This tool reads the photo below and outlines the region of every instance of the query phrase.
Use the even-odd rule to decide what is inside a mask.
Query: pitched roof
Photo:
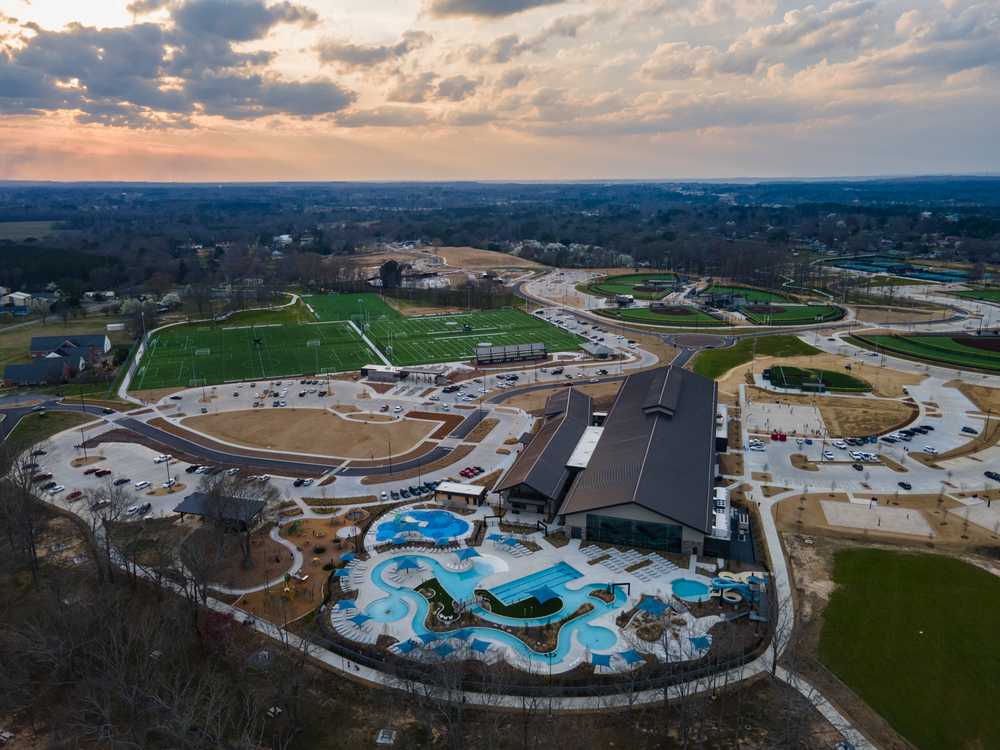
[[[105,334],[84,334],[69,336],[41,336],[31,337],[30,352],[47,352],[54,351],[63,347],[77,347],[84,348],[97,347],[103,349],[107,338]]]
[[[559,514],[584,512],[633,503],[692,528],[707,532],[710,524],[709,506],[714,480],[714,441],[716,394],[716,382],[678,367],[668,366],[630,375],[622,387],[605,423],[601,437],[586,468],[576,479],[560,509]]]
[[[558,499],[570,474],[567,463],[591,419],[591,400],[589,396],[572,388],[566,388],[547,398],[543,413],[546,420],[539,432],[534,436],[496,487],[497,492],[522,484],[527,485],[545,497]]]
[[[264,501],[223,496],[214,496],[201,492],[195,492],[186,496],[182,502],[174,508],[174,512],[201,516],[223,521],[236,521],[247,523],[253,520],[264,508],[266,504]]]
[[[48,382],[52,380],[61,380],[64,376],[69,363],[62,357],[38,359],[26,364],[17,364],[7,365],[4,370],[4,380],[20,384],[28,385]]]

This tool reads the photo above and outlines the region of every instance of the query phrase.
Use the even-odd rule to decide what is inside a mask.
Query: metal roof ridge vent
[[[655,373],[644,400],[642,410],[644,414],[659,413],[671,417],[676,413],[682,387],[683,379],[680,374],[675,374],[673,365]]]

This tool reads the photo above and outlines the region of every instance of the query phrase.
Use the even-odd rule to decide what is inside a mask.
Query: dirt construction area
[[[504,405],[518,408],[532,414],[540,414],[548,397],[565,389],[567,386],[553,386],[555,387],[522,394],[505,401]],[[574,388],[592,397],[595,409],[599,410],[609,407],[620,387],[620,382],[589,384],[581,384],[573,383]]]
[[[899,428],[917,416],[916,407],[901,401],[886,399],[839,396],[779,395],[755,387],[747,389],[747,395],[754,402],[796,407],[814,407],[819,413],[830,437],[857,437],[882,434]]]
[[[482,270],[494,268],[512,268],[516,267],[529,268],[544,268],[541,264],[509,254],[467,247],[440,247],[435,250],[436,254],[444,258],[447,265],[453,267],[476,270]]]
[[[356,419],[346,419],[330,411],[318,409],[292,409],[274,410],[245,410],[189,417],[182,421],[183,426],[228,442],[248,447],[351,458],[382,457],[391,454],[396,455],[409,451],[440,425],[434,422],[405,419],[390,422],[363,422]]]
[[[758,357],[753,364],[754,369],[757,373],[776,364],[797,367],[819,369],[849,374],[872,385],[874,395],[889,398],[905,397],[904,386],[918,384],[925,379],[924,375],[896,371],[867,364],[846,356],[824,353],[815,355],[780,358],[776,357]],[[746,382],[752,364],[748,363],[734,368],[718,380],[720,395],[738,396],[738,385]]]

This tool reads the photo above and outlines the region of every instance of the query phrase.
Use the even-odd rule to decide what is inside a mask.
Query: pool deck
[[[602,611],[573,628],[568,646],[562,646],[559,660],[533,657],[505,641],[511,637],[497,629],[496,636],[477,628],[474,639],[490,643],[490,649],[477,653],[470,648],[471,639],[443,637],[418,648],[422,651],[441,648],[469,650],[469,656],[495,660],[500,658],[526,671],[565,672],[590,661],[593,653],[612,655],[610,670],[620,671],[630,667],[621,654],[632,649],[664,659],[677,660],[697,658],[700,653],[695,643],[704,647],[708,630],[721,619],[715,616],[696,618],[681,605],[671,616],[680,636],[675,640],[663,638],[656,642],[647,642],[637,638],[632,630],[627,636],[615,622],[619,614],[636,606],[643,596],[655,596],[665,602],[673,602],[671,583],[681,577],[711,586],[711,578],[666,563],[651,577],[648,565],[632,573],[624,571],[626,553],[612,554],[611,567],[590,561],[598,557],[592,546],[584,553],[580,540],[572,540],[564,547],[555,547],[545,540],[541,532],[516,537],[534,542],[542,549],[527,554],[497,542],[485,541],[477,550],[482,557],[476,559],[491,566],[493,570],[476,583],[476,587],[491,589],[563,564],[568,565],[583,575],[554,585],[556,591],[573,592],[599,585],[629,583],[631,592],[626,596],[622,590],[619,607],[598,606]],[[353,581],[358,593],[356,601],[358,611],[363,612],[373,603],[393,595],[371,580],[376,568],[386,560],[410,556],[432,558],[448,571],[457,572],[466,567],[458,563],[454,551],[410,548],[373,554]],[[425,628],[415,628],[413,621],[416,614],[412,603],[408,603],[406,615],[391,622],[368,620],[355,630],[348,624],[340,632],[359,641],[373,642],[381,635],[393,636],[399,643],[418,641]],[[385,576],[387,585],[414,589],[434,575],[425,562],[420,569],[399,577]],[[593,628],[605,628],[615,634],[615,641],[610,646],[591,651],[580,640],[581,631],[593,637]],[[471,522],[489,513],[489,509],[481,509],[474,515],[460,517]],[[644,580],[635,574],[644,571]]]

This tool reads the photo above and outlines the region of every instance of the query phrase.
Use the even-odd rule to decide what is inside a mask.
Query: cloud
[[[632,10],[628,17],[629,24],[639,21],[644,23],[655,22],[681,22],[693,26],[713,25],[732,21],[733,19],[760,20],[771,16],[777,7],[776,0],[640,0],[631,6]]]
[[[370,109],[349,111],[339,114],[334,118],[339,126],[351,128],[364,127],[408,127],[426,124],[431,120],[425,111],[419,108],[409,107],[383,106]]]
[[[575,38],[582,29],[598,17],[597,13],[565,16],[556,19],[537,33],[524,39],[516,34],[509,34],[498,37],[486,45],[475,45],[467,47],[465,51],[466,60],[471,63],[505,63],[523,54],[541,51],[549,40],[555,38]]]
[[[429,44],[433,39],[431,35],[422,31],[405,31],[394,45],[371,45],[353,44],[346,40],[327,40],[320,43],[316,48],[320,61],[325,64],[335,64],[344,69],[365,68],[399,60],[414,51]]]
[[[172,7],[171,15],[176,28],[180,31],[195,37],[204,36],[213,36],[236,42],[244,42],[262,38],[274,27],[282,23],[289,23],[310,26],[319,20],[316,12],[304,6],[285,1],[269,5],[262,0],[188,0]]]
[[[263,38],[273,26],[284,22],[311,24],[316,13],[287,1],[270,5],[258,0],[237,0],[228,4],[215,0],[189,0],[169,5],[173,24],[141,23],[123,27],[96,28],[74,23],[57,32],[32,25],[33,36],[25,36],[18,48],[0,58],[0,111],[11,112],[74,111],[79,122],[131,127],[188,127],[190,118],[200,114],[247,120],[281,114],[304,119],[337,112],[351,105],[356,95],[327,78],[299,81],[284,80],[262,68],[273,59],[273,51],[242,52],[234,49],[235,42]]]
[[[538,7],[560,4],[566,0],[428,0],[427,11],[434,17],[465,16],[496,18],[505,17]]]
[[[472,95],[476,90],[480,82],[470,79],[463,75],[457,75],[441,80],[438,84],[436,94],[438,98],[445,99],[452,102],[462,101]]]
[[[515,88],[527,78],[529,74],[528,69],[521,67],[515,67],[504,71],[496,80],[495,84],[498,89],[505,90]]]
[[[387,95],[388,101],[414,104],[426,101],[432,90],[434,81],[437,77],[435,73],[426,72],[413,75],[401,75],[397,76],[394,86]]]
[[[127,11],[136,15],[142,15],[152,13],[166,7],[171,4],[171,0],[135,0],[126,6]]]

